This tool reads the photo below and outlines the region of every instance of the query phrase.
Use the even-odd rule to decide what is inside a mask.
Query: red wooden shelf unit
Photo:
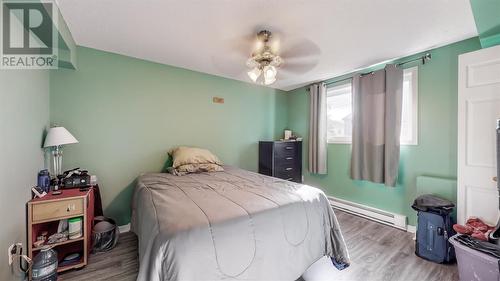
[[[73,263],[58,267],[58,272],[84,267],[87,264],[88,256],[91,250],[91,233],[94,216],[94,189],[91,188],[86,191],[81,191],[78,189],[70,189],[62,190],[62,194],[57,195],[53,195],[52,192],[41,198],[37,198],[30,200],[27,204],[27,228],[28,254],[30,258],[34,258],[41,249],[41,247],[35,247],[33,243],[36,242],[37,236],[46,231],[48,233],[47,237],[57,232],[59,220],[79,217],[83,218],[82,224],[83,236],[79,238],[67,240],[49,245],[58,253],[59,264],[63,260],[65,256],[71,253],[80,253],[81,257],[79,261]]]

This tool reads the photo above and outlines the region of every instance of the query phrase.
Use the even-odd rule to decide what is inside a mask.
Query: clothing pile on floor
[[[453,228],[457,233],[462,234],[469,235],[474,238],[484,241],[488,241],[489,234],[496,228],[485,223],[480,219],[476,217],[471,217],[467,220],[465,225],[455,224],[454,223]]]

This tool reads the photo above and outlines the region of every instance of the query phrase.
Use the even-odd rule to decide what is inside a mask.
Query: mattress
[[[324,256],[329,256],[337,264],[349,264],[349,258],[337,219],[324,193],[319,189],[243,170],[229,166],[224,166],[225,172],[202,173],[177,176],[165,173],[146,174],[139,177],[133,195],[131,228],[138,235],[140,268],[137,280],[151,281],[168,280],[296,280],[313,263]]]

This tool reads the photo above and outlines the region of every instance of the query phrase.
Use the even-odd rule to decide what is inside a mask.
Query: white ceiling
[[[279,38],[281,53],[285,61],[284,70],[299,62],[304,65],[294,71],[279,71],[278,81],[271,86],[278,89],[289,90],[313,82],[337,76],[353,70],[390,59],[404,56],[478,35],[468,0],[252,0],[177,0],[58,0],[61,11],[77,44],[84,46],[248,82],[245,63],[253,47],[249,40],[258,31],[264,28],[273,32]],[[300,55],[301,59],[289,57],[289,53]]]

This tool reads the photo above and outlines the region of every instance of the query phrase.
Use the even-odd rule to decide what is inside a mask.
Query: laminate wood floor
[[[88,265],[82,269],[68,271],[60,274],[58,280],[66,281],[135,281],[136,279],[139,268],[137,246],[137,237],[131,231],[120,235],[119,240],[115,248],[109,252],[93,254],[89,257]]]
[[[336,211],[349,251],[352,263],[350,267],[342,271],[336,270],[327,258],[322,259],[311,266],[303,276],[304,280],[324,281],[331,280],[374,281],[387,281],[394,280],[409,281],[458,280],[458,274],[456,265],[441,265],[432,263],[416,257],[414,253],[414,243],[412,234],[402,231],[355,216],[340,211]],[[90,255],[89,263],[84,269],[72,271],[61,274],[59,280],[76,281],[90,280],[95,281],[127,281],[135,280],[138,272],[137,245],[137,237],[132,233],[126,233],[121,236],[116,248],[109,252]]]
[[[413,234],[342,212],[335,211],[348,247],[352,265],[343,271],[339,271],[332,267],[327,257],[313,264],[303,276],[304,280],[341,280],[364,281],[446,281],[458,280],[458,273],[456,264],[452,265],[444,265],[432,263],[417,257],[414,253],[414,247]]]

